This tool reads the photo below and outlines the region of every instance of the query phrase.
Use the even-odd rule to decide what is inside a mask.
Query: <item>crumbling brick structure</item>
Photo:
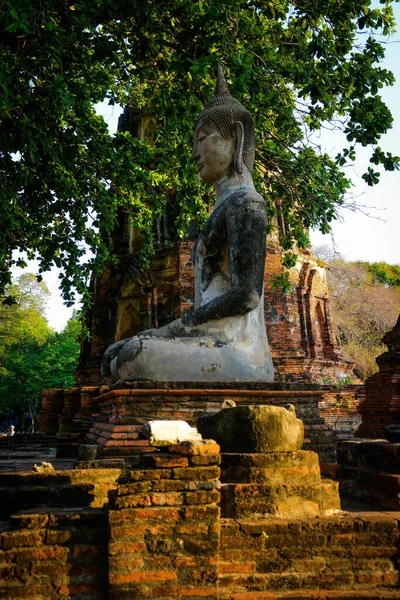
[[[383,341],[388,347],[388,351],[377,357],[376,361],[380,370],[366,381],[366,396],[364,401],[360,403],[359,409],[362,417],[362,422],[357,432],[357,437],[374,438],[385,438],[385,425],[400,424],[400,316],[394,328],[383,337]]]

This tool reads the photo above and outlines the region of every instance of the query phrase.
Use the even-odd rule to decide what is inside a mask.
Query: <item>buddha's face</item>
[[[236,143],[236,137],[225,139],[223,138],[219,129],[211,120],[205,117],[198,122],[195,132],[192,155],[192,159],[196,161],[199,170],[200,176],[204,181],[211,183],[215,183],[223,177],[228,177],[234,173],[234,159]]]

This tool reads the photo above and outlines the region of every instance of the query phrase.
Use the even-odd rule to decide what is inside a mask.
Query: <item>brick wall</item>
[[[0,536],[0,597],[10,599],[49,600],[65,598],[80,600],[107,600],[107,556],[108,534],[107,514],[101,510],[89,509],[61,509],[44,510],[13,515],[8,523],[1,523]]]
[[[221,538],[219,592],[219,600],[272,600],[285,597],[291,600],[316,598],[321,599],[327,597],[325,590],[335,590],[333,597],[338,599],[400,597],[400,591],[394,596],[380,595],[379,588],[396,588],[399,581],[397,562],[399,557],[398,540],[399,536],[397,518],[343,515],[318,519],[290,521],[256,521],[221,519]],[[313,596],[312,590],[319,592]],[[354,596],[348,593],[353,590]]]
[[[321,398],[319,402],[319,408],[321,416],[329,427],[339,434],[350,437],[354,435],[361,423],[360,403],[364,401],[366,392],[365,386],[359,385],[345,387],[342,389],[326,387],[322,387]]]
[[[385,438],[385,425],[399,424],[400,420],[400,316],[394,328],[384,336],[383,341],[388,347],[388,351],[377,357],[376,361],[380,371],[372,376],[366,381],[366,396],[360,407],[362,422],[357,432],[358,437]]]

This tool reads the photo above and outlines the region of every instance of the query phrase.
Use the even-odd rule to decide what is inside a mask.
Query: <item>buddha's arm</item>
[[[266,230],[266,217],[264,206],[259,202],[253,202],[246,199],[228,208],[226,219],[226,226],[229,249],[229,259],[232,281],[232,289],[182,318],[182,324],[189,326],[196,326],[211,320],[243,315],[253,310],[258,306],[263,289]]]

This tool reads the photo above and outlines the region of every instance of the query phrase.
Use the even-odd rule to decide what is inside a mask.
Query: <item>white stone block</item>
[[[196,428],[192,427],[186,422],[181,420],[169,421],[160,420],[158,421],[154,420],[147,423],[143,426],[143,431],[152,446],[166,446],[189,440],[201,440],[202,436],[198,432]]]

